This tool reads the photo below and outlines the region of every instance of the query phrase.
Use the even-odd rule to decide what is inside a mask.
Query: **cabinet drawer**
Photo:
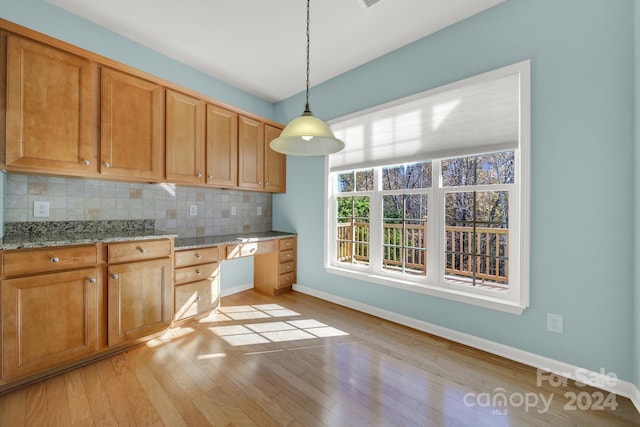
[[[279,253],[279,262],[284,262],[291,261],[295,260],[295,251],[293,250],[286,250],[282,251],[282,249]]]
[[[278,280],[278,288],[288,287],[289,286],[293,285],[295,279],[295,275],[294,271],[289,273],[279,275]]]
[[[175,266],[180,267],[220,261],[219,247],[212,247],[175,251]]]
[[[229,245],[226,248],[226,258],[228,259],[251,256],[263,253],[275,252],[277,247],[276,240],[267,240],[269,241],[252,242]]]
[[[284,262],[279,264],[279,274],[283,274],[288,273],[295,271],[295,262],[293,261],[287,261],[289,262]]]
[[[22,250],[14,252],[6,252],[2,255],[4,276],[10,276],[68,269],[82,267],[97,264],[97,247],[93,245],[91,246],[65,247],[54,247],[45,249],[31,250]]]
[[[175,269],[175,284],[177,285],[216,276],[219,271],[219,264],[216,262],[213,263],[205,264],[185,267]]]
[[[292,237],[290,238],[283,238],[279,239],[279,250],[284,250],[293,249],[295,245],[294,238]]]
[[[143,240],[133,242],[110,244],[108,247],[108,262],[112,263],[128,261],[135,261],[139,260],[166,257],[171,255],[171,244],[170,240]]]
[[[218,306],[219,300],[219,284],[217,278],[211,278],[207,280],[203,280],[175,287],[175,313],[174,320],[180,320],[209,312]]]

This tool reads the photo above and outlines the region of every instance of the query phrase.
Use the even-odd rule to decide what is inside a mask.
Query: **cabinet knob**
[[[111,277],[116,280],[119,279],[119,275],[117,274],[113,274]]]
[[[145,248],[139,246],[139,247],[136,248],[141,252],[139,253],[143,253],[142,254],[146,253],[146,249],[143,249]]]
[[[208,179],[211,179],[209,180],[213,179],[213,176],[212,175],[208,175]]]
[[[262,183],[261,179],[260,181],[259,179],[258,184],[261,185]]]
[[[269,185],[269,181],[266,181],[265,185]]]
[[[53,263],[57,263],[59,262],[59,258],[55,257],[54,257],[49,260]]]
[[[197,176],[199,178],[201,178],[203,176],[202,173],[197,173],[196,177]]]
[[[200,259],[203,257],[199,254],[197,252],[195,255],[195,258],[199,260]]]
[[[95,283],[97,282],[96,278],[90,278],[88,279],[89,283]]]
[[[90,161],[88,160],[84,160],[83,163],[83,165],[87,166],[90,165]]]
[[[110,163],[108,162],[104,162],[104,167],[108,168],[110,167]]]
[[[197,296],[196,300],[198,301],[202,300],[202,296]]]
[[[197,270],[195,271],[196,275],[200,275],[203,273],[199,270]]]

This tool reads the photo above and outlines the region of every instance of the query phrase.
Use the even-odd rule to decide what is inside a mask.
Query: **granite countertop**
[[[205,247],[228,244],[247,242],[253,242],[263,240],[270,240],[276,238],[295,236],[295,233],[291,233],[276,231],[268,231],[266,232],[262,232],[235,234],[214,236],[209,236],[182,238],[176,238],[174,243],[175,249],[188,249]]]
[[[88,244],[103,242],[116,242],[136,240],[148,240],[162,238],[175,237],[175,249],[185,249],[264,240],[290,236],[294,237],[295,233],[273,231],[212,236],[193,237],[181,238],[174,233],[168,233],[154,228],[155,223],[148,220],[125,221],[73,221],[30,223],[13,223],[5,224],[6,235],[0,245],[0,250],[6,250]]]
[[[175,237],[175,235],[158,230],[130,230],[128,231],[94,232],[75,232],[71,231],[59,233],[55,233],[32,235],[20,235],[6,236],[2,239],[2,243],[0,249],[5,250],[32,248],[39,248],[71,245],[92,244],[100,242],[116,242],[138,240],[146,240],[170,237]]]

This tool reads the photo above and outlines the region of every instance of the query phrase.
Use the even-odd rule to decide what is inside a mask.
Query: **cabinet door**
[[[169,326],[172,319],[173,309],[173,271],[171,259],[159,259],[153,260],[108,266],[108,345],[112,346],[140,338],[165,329]]]
[[[280,135],[281,129],[269,125],[265,125],[265,139],[264,150],[265,154],[264,173],[264,189],[268,191],[282,193],[286,191],[286,155],[275,151],[269,147],[269,143]]]
[[[29,375],[97,352],[98,281],[97,270],[93,268],[4,280],[2,284],[3,362],[4,380],[10,380]]]
[[[238,156],[238,114],[232,111],[211,105],[207,105],[206,143],[207,173],[207,183],[221,187],[233,187],[237,186],[238,180],[237,172]]]
[[[159,85],[125,73],[105,68],[101,69],[101,129],[100,154],[101,158],[100,173],[106,176],[155,182],[164,180],[164,89]]]
[[[48,172],[73,175],[90,175],[92,170],[91,129],[91,99],[92,69],[88,61],[75,56],[20,37],[9,35],[7,39],[6,110],[6,145],[5,164],[9,170]]]
[[[170,182],[191,183],[204,183],[205,165],[204,153],[205,149],[205,103],[201,100],[168,90],[166,97],[166,180]]]
[[[264,151],[264,125],[262,122],[240,115],[238,128],[239,136],[238,140],[239,160],[238,187],[246,189],[260,190],[263,189]]]

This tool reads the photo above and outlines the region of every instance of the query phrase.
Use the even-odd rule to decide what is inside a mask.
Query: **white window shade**
[[[345,142],[345,149],[329,156],[330,170],[337,171],[417,161],[515,149],[519,145],[520,123],[520,81],[522,69],[528,70],[529,62],[525,61],[433,90],[428,91],[329,122],[337,138]]]

